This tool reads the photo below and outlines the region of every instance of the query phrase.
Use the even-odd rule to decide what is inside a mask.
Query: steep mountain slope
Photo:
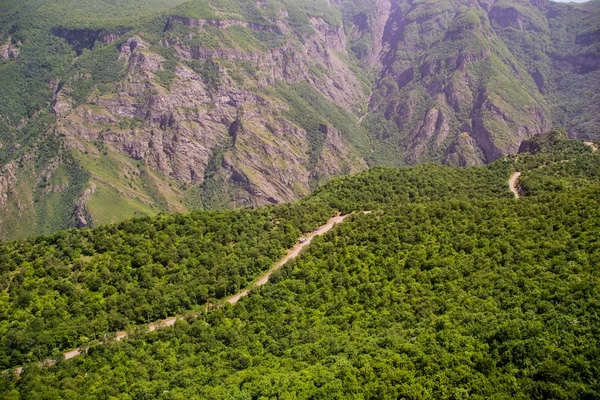
[[[70,227],[96,226],[138,215],[280,203],[299,199],[332,177],[361,171],[369,166],[414,164],[431,161],[452,165],[473,165],[490,162],[519,148],[522,140],[562,124],[573,138],[598,138],[599,1],[579,6],[524,0],[419,2],[407,0],[301,0],[209,0],[61,1],[29,0],[0,5],[0,239],[23,237]]]
[[[392,11],[382,36],[381,70],[370,103],[370,116],[363,121],[372,134],[380,139],[378,161],[386,163],[435,161],[453,165],[469,165],[492,161],[508,153],[517,151],[522,139],[547,131],[552,123],[566,127],[572,137],[598,138],[597,119],[599,105],[595,94],[599,88],[598,69],[600,59],[598,35],[600,16],[598,2],[579,6],[552,3],[548,1],[468,1],[422,2],[400,0],[392,3]],[[353,18],[361,24],[366,11]],[[368,23],[362,29],[370,33]]]
[[[539,92],[545,97],[552,112],[552,118],[555,125],[563,126],[572,138],[598,138],[600,134],[598,121],[598,112],[600,105],[595,95],[600,84],[600,2],[593,1],[579,6],[564,7],[552,2],[531,2],[536,7],[525,13],[518,8],[523,14],[517,21],[518,30],[514,25],[503,25],[498,16],[494,22],[499,35],[534,80]],[[504,4],[503,13],[516,13]]]
[[[17,60],[7,60],[1,67],[24,75],[28,65],[27,50],[38,55],[53,44],[59,45],[54,78],[33,78],[35,83],[46,79],[53,93],[42,87],[37,92],[53,99],[49,110],[28,103],[27,99],[7,95],[1,112],[9,126],[3,137],[4,164],[0,188],[3,200],[1,224],[4,239],[75,226],[87,226],[117,221],[132,215],[203,208],[217,208],[287,202],[307,195],[313,187],[333,176],[355,172],[367,167],[359,153],[368,148],[367,133],[353,122],[366,103],[365,82],[359,69],[352,73],[337,10],[322,1],[253,3],[243,2],[194,1],[178,7],[175,1],[148,15],[136,15],[131,23],[124,18],[136,8],[129,3],[122,14],[103,18],[102,10],[110,11],[120,7],[85,2],[77,7],[91,19],[82,23],[80,13],[69,13],[69,2],[31,2],[32,10],[6,30],[9,41],[22,50]],[[38,119],[44,119],[28,144],[23,140],[25,130]],[[43,160],[35,160],[49,143],[57,145]],[[49,30],[54,34],[44,42],[36,42],[40,33]],[[148,11],[154,5],[140,0],[137,6]],[[83,178],[77,181],[61,169],[65,168]],[[31,29],[21,27],[27,23],[35,25]]]
[[[598,397],[598,292],[600,153],[581,142],[565,141],[564,132],[556,131],[529,141],[523,153],[483,166],[460,168],[431,165],[395,169],[375,168],[352,177],[337,178],[320,188],[314,196],[299,203],[253,210],[207,212],[139,219],[91,230],[75,230],[0,246],[3,325],[1,362],[4,368],[26,363],[20,376],[0,374],[0,393],[7,398],[123,397],[142,398],[356,397],[373,398],[450,398],[454,397],[589,398]],[[356,213],[324,237],[315,239],[306,252],[271,277],[270,283],[233,306],[204,312],[152,333],[133,329],[133,324],[187,308],[202,310],[200,305],[236,290],[267,266],[295,234],[308,230],[337,210],[357,211],[369,206],[373,213]],[[515,201],[508,189],[508,177],[516,168],[523,173],[523,196]],[[93,339],[128,324],[133,333],[119,342],[100,343]],[[88,346],[84,355],[63,361],[58,350],[81,344]],[[33,361],[52,356],[58,363],[42,367]]]

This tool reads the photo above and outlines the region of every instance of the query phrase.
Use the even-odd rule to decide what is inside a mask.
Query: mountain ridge
[[[469,2],[458,0],[436,5],[397,0],[379,0],[374,5],[362,0],[324,1],[169,1],[154,8],[154,0],[136,0],[141,12],[131,3],[108,5],[84,1],[76,7],[66,0],[53,5],[41,0],[30,0],[22,4],[20,15],[0,12],[4,25],[0,70],[3,100],[0,105],[0,222],[3,238],[17,238],[74,226],[95,226],[133,216],[207,208],[223,208],[287,202],[301,198],[334,176],[355,173],[375,165],[409,165],[431,161],[452,165],[477,165],[517,151],[523,140],[550,130],[552,124],[565,126],[573,138],[598,139],[595,93],[598,83],[597,2],[577,6],[538,1]]]

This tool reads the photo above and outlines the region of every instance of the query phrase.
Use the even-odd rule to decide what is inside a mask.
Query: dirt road
[[[234,305],[243,297],[247,296],[252,289],[265,285],[268,281],[271,274],[279,269],[289,261],[297,257],[301,252],[305,248],[311,243],[314,237],[322,235],[332,229],[335,225],[344,221],[349,215],[332,217],[326,224],[319,228],[314,232],[304,237],[304,240],[296,245],[278,262],[268,271],[249,287],[238,293],[226,299],[213,307],[219,307],[226,303]],[[174,325],[177,321],[188,317],[198,315],[195,313],[176,316],[150,323],[147,326],[148,331],[153,331],[161,327],[170,326]],[[64,359],[71,359],[80,355],[83,350],[81,347],[64,353]],[[120,331],[115,334],[115,340],[120,340],[127,337],[128,333],[124,331]],[[54,360],[47,360],[40,363],[43,366],[49,366],[54,364]],[[14,369],[14,373],[18,375],[22,373],[22,367]],[[364,212],[367,214],[371,212]]]
[[[520,177],[521,176],[521,172],[515,172],[511,177],[509,181],[509,186],[511,191],[514,195],[516,199],[520,199],[520,196],[517,189],[517,184]],[[595,143],[590,141],[586,141],[584,144],[593,148],[593,151],[598,151],[598,147]],[[560,162],[569,162],[569,160],[563,160]]]
[[[268,281],[273,272],[277,271],[279,269],[289,261],[297,257],[303,249],[311,243],[314,237],[322,235],[332,229],[335,225],[335,224],[343,222],[348,215],[343,216],[338,216],[330,219],[327,224],[305,237],[305,241],[296,245],[292,250],[266,273],[261,277],[252,285],[248,288],[226,299],[225,302],[234,305],[243,297],[247,296],[252,289],[258,287],[265,285]]]
[[[520,195],[519,194],[516,186],[519,178],[520,178],[521,174],[521,172],[515,172],[511,177],[509,181],[509,186],[511,191],[514,195],[516,199],[519,199]]]
[[[593,142],[589,141],[584,142],[585,144],[586,145],[592,147],[594,151],[597,151],[598,149],[597,145]]]

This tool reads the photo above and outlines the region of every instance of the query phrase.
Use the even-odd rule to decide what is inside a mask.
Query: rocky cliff
[[[144,214],[288,202],[307,195],[313,188],[334,176],[356,172],[373,165],[405,165],[431,161],[462,166],[491,162],[518,149],[523,141],[561,124],[573,138],[600,138],[597,93],[600,88],[598,0],[585,5],[555,4],[545,0],[450,0],[438,3],[409,0],[371,0],[230,2],[196,0],[180,5],[162,6],[159,14],[125,22],[123,9],[113,21],[110,13],[94,22],[78,23],[67,8],[40,26],[38,36],[9,23],[0,32],[6,39],[0,49],[0,66],[6,90],[17,84],[27,88],[31,99],[43,99],[36,109],[24,94],[0,99],[0,221],[5,238],[52,231],[59,228],[92,226]]]
[[[163,25],[160,33],[152,35],[140,30],[120,29],[80,29],[52,28],[51,33],[68,43],[76,53],[73,69],[56,84],[50,109],[54,119],[48,134],[62,143],[62,151],[71,154],[77,167],[89,172],[90,178],[73,201],[68,223],[76,228],[120,220],[127,216],[202,208],[253,206],[291,201],[309,194],[312,188],[334,176],[357,172],[367,167],[361,153],[368,140],[366,131],[358,128],[355,122],[367,103],[367,86],[361,71],[353,71],[342,26],[317,15],[307,15],[305,28],[300,35],[286,9],[279,9],[274,19],[260,23],[244,19],[170,16],[154,21]],[[30,165],[30,173],[13,173],[7,166],[2,189],[3,197],[14,191],[14,197],[25,196],[8,187],[18,181],[39,180],[43,173]],[[34,220],[40,213],[36,204],[30,203],[28,208]],[[7,233],[18,222],[6,217]],[[297,108],[305,106],[307,112],[299,113]]]
[[[139,36],[131,37],[119,45],[119,59],[124,65],[122,78],[112,91],[87,98],[82,104],[75,107],[69,93],[76,81],[61,88],[52,110],[60,118],[56,128],[70,148],[83,150],[85,142],[99,141],[135,160],[139,160],[165,178],[189,185],[203,185],[209,163],[217,148],[223,152],[223,161],[217,167],[227,185],[240,184],[247,193],[239,193],[238,205],[253,205],[291,201],[309,193],[314,177],[329,177],[362,169],[364,165],[347,138],[333,127],[326,131],[315,165],[308,168],[309,137],[305,129],[284,116],[290,105],[269,90],[279,83],[290,85],[308,81],[315,92],[346,110],[349,115],[359,110],[367,99],[359,81],[343,60],[345,49],[344,36],[339,27],[331,27],[322,20],[310,19],[315,31],[301,44],[281,35],[287,28],[284,21],[279,21],[279,27],[271,27],[231,20],[215,21],[170,18],[165,27],[166,37],[155,47]],[[246,48],[240,47],[230,29],[237,33],[264,32],[281,37],[281,45],[266,48],[254,43]],[[221,40],[215,48],[206,48],[196,43],[197,38],[209,35]],[[315,69],[322,71],[320,76],[312,73]],[[175,30],[186,30],[182,36]]]
[[[598,136],[596,119],[600,108],[592,93],[600,87],[597,71],[600,58],[598,33],[600,17],[598,2],[581,5],[566,5],[543,1],[465,1],[457,0],[435,3],[399,0],[391,2],[389,13],[380,16],[387,19],[380,37],[383,45],[373,48],[378,53],[355,52],[371,65],[376,58],[377,77],[367,116],[362,123],[378,141],[375,151],[375,163],[393,164],[398,162],[411,164],[429,161],[463,165],[491,162],[505,154],[517,151],[522,140],[548,130],[554,125],[564,126],[572,137],[589,138]],[[377,13],[368,11],[368,6],[361,9],[359,0],[354,0],[350,33],[368,38],[377,33],[382,25]]]

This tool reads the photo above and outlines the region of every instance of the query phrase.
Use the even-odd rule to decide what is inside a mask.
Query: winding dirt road
[[[304,237],[304,240],[295,245],[286,255],[249,287],[238,293],[221,301],[210,308],[217,308],[221,307],[227,303],[234,305],[242,298],[248,295],[252,289],[265,285],[268,282],[271,275],[282,267],[289,261],[297,257],[301,252],[305,248],[311,243],[314,237],[322,235],[331,230],[335,225],[344,221],[350,214],[343,216],[339,215],[328,220],[328,222],[310,234]],[[151,332],[159,328],[167,326],[172,326],[179,320],[197,315],[197,313],[191,313],[172,317],[147,324],[147,329]],[[64,358],[68,360],[76,357],[86,350],[83,348],[78,348],[64,353]],[[129,334],[125,331],[120,331],[115,334],[115,340],[118,341],[124,338]],[[50,366],[56,363],[52,360],[47,360],[40,363],[43,366]],[[14,369],[14,374],[19,375],[22,371],[22,367]],[[367,214],[371,212],[363,212]]]
[[[514,195],[516,199],[520,199],[520,196],[517,189],[517,184],[519,179],[521,175],[521,172],[515,172],[511,177],[509,181],[509,186],[511,191]],[[598,151],[598,147],[595,143],[590,141],[587,141],[583,143],[588,146],[592,147],[593,151]],[[563,160],[560,162],[569,162],[569,160]]]
[[[517,189],[517,182],[521,175],[521,172],[515,172],[511,177],[509,181],[509,186],[511,191],[514,195],[517,200],[520,196]]]

